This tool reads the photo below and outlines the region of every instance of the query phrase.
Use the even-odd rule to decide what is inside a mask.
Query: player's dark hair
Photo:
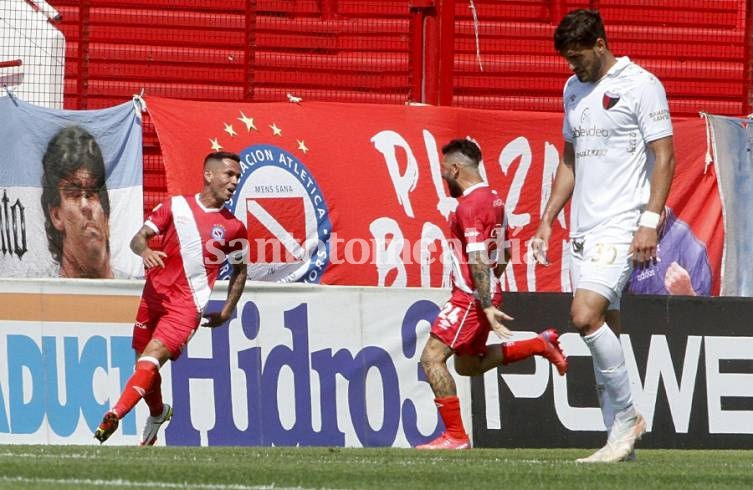
[[[570,47],[592,48],[600,37],[607,45],[607,40],[603,20],[597,10],[580,9],[569,12],[561,21],[555,31],[554,36],[554,47],[559,53]]]
[[[95,181],[95,188],[105,215],[109,220],[110,206],[106,183],[106,174],[104,160],[100,147],[91,133],[82,127],[76,126],[69,126],[60,130],[49,142],[42,160],[43,167],[41,204],[45,219],[45,229],[48,240],[48,247],[54,261],[60,262],[62,256],[63,240],[63,234],[53,226],[49,209],[61,206],[60,181],[69,177],[80,169],[87,169]]]
[[[442,147],[442,155],[448,155],[454,153],[460,153],[472,161],[474,165],[478,166],[482,159],[481,151],[477,144],[470,140],[466,139],[454,139]]]
[[[470,140],[457,138],[451,141],[442,147],[442,155],[448,155],[452,153],[460,153],[472,161],[474,165],[478,165],[481,161],[481,150],[476,143]]]
[[[230,159],[236,162],[240,163],[240,157],[238,154],[230,152],[219,151],[217,152],[213,152],[208,154],[205,158],[203,163],[205,168],[209,160],[214,160],[221,161],[224,159]]]

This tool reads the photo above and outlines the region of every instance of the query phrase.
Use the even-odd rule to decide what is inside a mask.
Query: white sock
[[[596,367],[594,363],[594,373],[596,381],[596,388],[604,424],[608,433],[610,432],[615,418],[615,409],[606,389],[606,379]]]
[[[603,377],[606,398],[610,400],[612,407],[615,413],[625,410],[631,407],[633,403],[630,382],[625,364],[623,351],[619,339],[605,322],[596,332],[583,338],[590,350],[592,357],[595,371],[599,371],[597,376]]]

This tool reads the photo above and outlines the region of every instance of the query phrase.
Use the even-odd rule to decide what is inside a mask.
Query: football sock
[[[594,371],[596,382],[596,388],[604,424],[607,432],[611,431],[611,428],[614,422],[615,414],[615,409],[610,398],[609,397],[606,388],[606,379],[594,365]]]
[[[605,322],[600,328],[590,335],[583,337],[591,353],[595,371],[602,377],[606,396],[611,402],[614,411],[619,412],[631,407],[633,403],[630,382],[624,359],[624,354],[619,339]]]
[[[525,359],[537,354],[542,354],[546,349],[546,344],[544,340],[539,337],[533,337],[533,338],[522,340],[506,342],[501,344],[502,353],[503,357],[502,364],[505,365]]]
[[[118,416],[121,419],[129,413],[138,402],[142,398],[153,389],[154,380],[158,375],[159,363],[155,363],[149,358],[140,358],[136,364],[136,368],[133,374],[129,379],[118,401],[112,409]]]
[[[146,393],[143,397],[148,407],[149,407],[150,415],[154,417],[162,415],[164,408],[164,404],[162,399],[161,386],[161,376],[158,370],[153,381],[151,390]]]
[[[448,397],[435,398],[435,402],[445,426],[447,433],[451,436],[458,439],[463,439],[468,438],[464,428],[461,415],[459,400],[457,396],[450,396]]]

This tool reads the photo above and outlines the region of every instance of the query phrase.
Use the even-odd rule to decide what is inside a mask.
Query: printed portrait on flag
[[[4,277],[131,278],[143,276],[143,267],[139,258],[130,252],[129,240],[143,222],[143,173],[141,120],[131,101],[108,109],[81,111],[53,110],[26,103],[15,97],[0,97],[0,144],[4,150],[0,159],[0,274]]]

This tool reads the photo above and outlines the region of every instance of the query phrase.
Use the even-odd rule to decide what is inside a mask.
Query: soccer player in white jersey
[[[617,58],[610,51],[601,17],[597,11],[577,10],[566,14],[554,33],[554,48],[565,58],[574,74],[566,82],[563,95],[564,113],[563,135],[565,140],[563,158],[557,170],[551,196],[542,215],[533,243],[535,258],[544,265],[553,220],[571,198],[571,277],[574,294],[570,310],[571,321],[586,343],[591,353],[604,423],[608,432],[607,444],[582,462],[615,462],[634,459],[634,443],[646,430],[645,420],[634,407],[629,378],[619,337],[619,309],[621,293],[634,265],[638,267],[656,260],[658,221],[670,188],[675,164],[670,116],[664,88],[657,78],[625,57]]]
[[[224,324],[230,318],[243,291],[247,275],[247,228],[224,205],[232,196],[241,176],[240,159],[236,153],[214,152],[204,159],[204,185],[201,192],[192,196],[175,196],[158,205],[130,242],[131,250],[141,257],[147,270],[146,280],[133,331],[132,345],[137,354],[135,370],[124,388],[118,401],[104,416],[93,436],[103,444],[118,428],[119,422],[143,398],[150,412],[142,432],[140,445],[153,445],[156,441],[159,428],[172,417],[172,407],[162,401],[160,368],[166,361],[178,359],[204,317],[203,326],[213,328]],[[204,312],[211,291],[226,256],[232,267],[228,287],[228,296],[220,312]],[[147,244],[156,234],[162,236],[162,250],[154,250]]]

